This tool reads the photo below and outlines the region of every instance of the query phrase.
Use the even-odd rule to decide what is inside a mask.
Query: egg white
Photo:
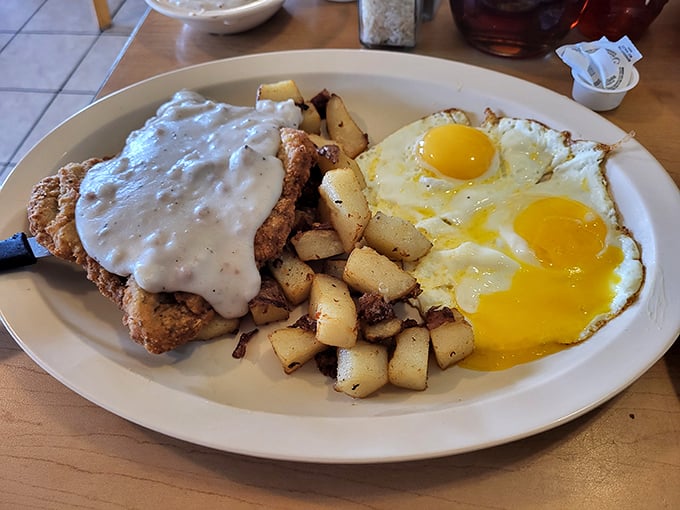
[[[403,127],[356,159],[367,180],[366,194],[372,210],[399,216],[414,223],[433,243],[431,251],[419,261],[408,264],[404,267],[417,278],[423,290],[416,303],[423,312],[433,306],[457,307],[463,314],[476,312],[480,296],[511,289],[514,276],[521,267],[538,264],[537,258],[524,238],[516,233],[513,225],[518,214],[532,203],[545,197],[563,197],[582,203],[598,215],[607,227],[605,245],[619,248],[623,254],[623,261],[614,269],[618,278],[613,299],[605,312],[594,317],[576,338],[564,339],[563,342],[577,342],[588,337],[608,320],[622,311],[639,290],[643,279],[643,269],[637,245],[620,223],[615,205],[609,193],[602,169],[609,148],[596,142],[572,140],[569,133],[554,130],[537,121],[496,116],[490,110],[479,129],[485,132],[496,148],[494,163],[481,177],[466,182],[438,174],[420,161],[414,149],[416,143],[429,128],[446,123],[470,124],[469,118],[458,109],[435,114]]]
[[[444,176],[428,165],[418,156],[416,148],[419,141],[431,128],[448,124],[472,125],[469,118],[462,110],[451,109],[435,113],[405,126],[390,135],[377,145],[360,155],[357,160],[365,176],[367,183],[366,193],[370,204],[388,214],[396,214],[397,209],[403,218],[415,223],[428,218],[440,215],[441,211],[452,209],[449,204],[460,190],[470,187],[472,182],[492,179],[499,166],[499,160],[496,156],[492,165],[485,173],[475,180],[461,180]]]

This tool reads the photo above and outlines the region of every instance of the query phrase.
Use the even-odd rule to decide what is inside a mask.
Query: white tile
[[[97,40],[66,84],[63,90],[72,91],[87,91],[96,93],[108,74],[112,66],[128,40],[128,36],[106,35],[102,35]]]
[[[115,14],[111,28],[105,32],[110,33],[126,35],[130,35],[148,9],[148,7],[144,0],[126,0],[125,2]]]
[[[115,16],[117,12],[126,1],[127,0],[108,0],[109,7],[111,15]],[[90,0],[91,3],[92,0]]]
[[[20,160],[30,148],[31,148],[53,129],[66,119],[91,103],[95,94],[78,94],[60,93],[54,99],[33,129],[18,151],[13,160],[16,161]]]
[[[59,33],[79,33],[96,34],[100,32],[92,0],[46,0],[44,4],[25,27],[23,31],[29,31]],[[110,0],[109,5],[112,10],[118,7],[122,0]]]
[[[130,35],[148,9],[144,0],[108,0],[113,20],[112,28],[103,33],[99,32],[91,0],[0,0],[0,183],[4,181],[15,164],[31,146],[62,121],[91,102],[94,94],[100,87]],[[67,89],[56,95],[65,84]]]
[[[7,31],[18,31],[34,14],[38,10],[45,0],[0,0],[0,30]]]
[[[64,84],[96,39],[96,36],[84,35],[54,34],[31,34],[19,33],[4,49],[0,54],[0,88],[25,88],[35,90],[57,90]]]
[[[7,45],[12,38],[14,34],[4,33],[0,33],[0,52]]]
[[[0,117],[0,162],[5,163],[16,160],[13,155],[18,147],[36,123],[52,99],[54,94],[16,91],[0,91],[0,102],[2,113]]]

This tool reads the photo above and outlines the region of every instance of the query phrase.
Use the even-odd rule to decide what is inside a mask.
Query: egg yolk
[[[536,201],[519,213],[514,222],[515,232],[523,237],[538,259],[539,265],[523,264],[513,278],[511,286],[508,290],[480,296],[479,305],[475,312],[467,315],[474,328],[476,349],[473,354],[461,362],[461,366],[482,370],[502,369],[547,355],[565,348],[565,344],[577,342],[593,319],[609,310],[619,278],[614,271],[623,259],[622,249],[606,245],[607,228],[603,220],[587,206],[569,198],[554,197]]]
[[[417,145],[417,152],[424,162],[446,176],[462,180],[476,179],[487,171],[493,160],[495,149],[493,144],[486,134],[479,130],[469,126],[456,124],[446,124],[429,129]]]

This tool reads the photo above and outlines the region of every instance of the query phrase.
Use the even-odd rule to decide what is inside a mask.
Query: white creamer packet
[[[556,50],[557,55],[568,65],[586,82],[598,88],[613,90],[627,86],[630,82],[634,64],[643,57],[628,37],[624,36],[616,42],[611,42],[605,36],[596,41],[579,43],[560,47]]]

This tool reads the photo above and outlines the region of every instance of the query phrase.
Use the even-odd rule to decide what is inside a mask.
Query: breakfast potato
[[[308,135],[310,140],[317,148],[317,149],[326,145],[337,145],[337,143],[332,140],[321,135],[312,133]]]
[[[322,124],[322,120],[314,104],[310,102],[306,102],[301,106],[302,112],[302,120],[299,126],[300,129],[310,134],[320,134]]]
[[[324,274],[316,274],[313,279],[309,301],[309,316],[316,321],[316,339],[326,345],[349,348],[356,344],[358,332],[358,323],[356,307],[347,286],[343,281]]]
[[[303,261],[318,260],[332,257],[344,253],[344,247],[337,232],[331,228],[318,228],[306,231],[299,232],[291,238],[291,242],[299,258]]]
[[[297,106],[303,105],[306,102],[295,81],[290,79],[277,82],[261,84],[258,88],[256,98],[258,100],[270,100],[280,102],[291,98]]]
[[[416,279],[397,265],[397,264],[368,246],[355,248],[348,257],[343,275],[343,280],[354,289],[366,293],[376,293],[382,295],[386,301],[391,302],[405,297],[415,291],[418,285]]]
[[[285,248],[280,256],[268,264],[269,269],[273,276],[280,286],[287,300],[293,305],[298,305],[307,299],[309,295],[314,274],[313,269],[289,250]]]
[[[318,112],[314,103],[305,101],[302,94],[294,80],[284,80],[278,82],[262,84],[258,87],[256,98],[258,100],[264,100],[266,99],[279,102],[291,99],[300,107],[302,114],[302,120],[299,126],[300,129],[308,133],[320,134],[321,130],[321,117]]]
[[[446,369],[471,354],[474,349],[474,337],[471,325],[464,320],[442,322],[443,323],[429,330],[431,342],[437,363],[441,369]]]
[[[338,143],[349,157],[354,158],[364,151],[368,146],[368,136],[357,125],[349,113],[341,97],[332,93],[326,105],[326,126],[329,136]]]
[[[427,254],[432,247],[432,243],[411,223],[401,218],[388,215],[378,211],[370,220],[364,232],[364,237],[368,246],[372,247],[378,252],[393,260],[415,261]]]
[[[342,280],[342,277],[346,263],[346,259],[328,259],[324,260],[322,272],[328,275]]]
[[[388,364],[388,377],[391,384],[404,388],[421,391],[427,388],[430,335],[427,327],[411,327],[404,330],[395,337],[396,344],[394,352]]]
[[[317,164],[322,173],[338,168],[351,168],[355,175],[362,189],[366,187],[365,179],[359,166],[354,159],[350,157],[345,153],[340,145],[335,142],[316,135],[311,134],[310,139],[317,148],[318,159]]]
[[[357,180],[352,170],[348,168],[330,170],[324,174],[319,188],[320,200],[328,212],[330,222],[339,235],[345,252],[350,252],[362,236],[371,216],[367,201]]]
[[[376,322],[376,323],[371,324],[364,322],[361,323],[361,330],[364,338],[369,341],[376,341],[393,337],[401,332],[402,328],[402,320],[396,317],[394,317]]]
[[[240,323],[240,319],[238,318],[227,319],[217,314],[215,314],[214,318],[201,327],[197,335],[197,340],[209,340],[221,336],[234,333],[239,329]]]
[[[332,94],[325,88],[313,96],[309,101],[314,104],[318,111],[322,119],[326,119],[326,106]]]
[[[314,332],[304,329],[292,327],[286,328],[281,328],[271,332],[268,336],[273,349],[281,364],[285,373],[289,374],[296,370],[310,360],[318,353],[329,347],[318,341]]]
[[[386,346],[359,341],[351,348],[338,348],[337,353],[337,376],[334,389],[356,398],[365,398],[388,383],[388,354]]]
[[[256,325],[262,325],[282,320],[288,319],[290,313],[285,296],[280,286],[273,278],[263,277],[259,293],[249,302],[249,307],[253,320]]]

